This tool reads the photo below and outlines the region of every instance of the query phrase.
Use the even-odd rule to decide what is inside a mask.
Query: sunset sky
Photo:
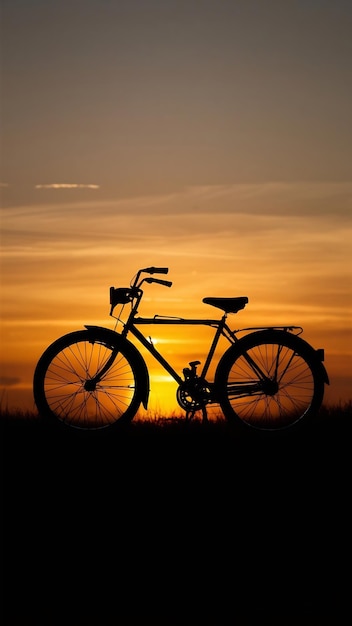
[[[2,0],[1,7],[1,368],[0,389],[1,407],[33,409],[32,376],[38,358],[52,340],[87,323],[113,327],[115,322],[109,317],[109,285],[126,286],[139,268],[150,265],[168,266],[172,289],[149,285],[141,313],[207,317],[217,312],[201,302],[204,296],[249,296],[247,308],[229,319],[233,327],[287,324],[303,325],[303,337],[317,348],[325,347],[325,364],[332,384],[326,388],[326,403],[347,402],[352,396],[351,278],[352,270],[352,4],[346,0],[35,0]],[[207,336],[193,329],[151,329],[146,332],[160,340],[160,348],[180,370],[192,359],[204,357]],[[151,407],[177,408],[174,385],[166,382],[152,362]]]

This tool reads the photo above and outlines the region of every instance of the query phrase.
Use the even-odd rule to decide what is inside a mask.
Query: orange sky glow
[[[229,318],[233,327],[288,324],[303,325],[305,338],[317,348],[325,347],[327,368],[332,384],[326,391],[326,400],[335,403],[349,400],[352,346],[350,321],[351,299],[347,287],[351,282],[351,232],[348,197],[352,190],[352,184],[307,184],[230,185],[187,189],[177,194],[131,198],[113,202],[88,202],[18,207],[1,211],[4,229],[2,254],[2,370],[3,402],[32,409],[31,382],[35,363],[47,345],[62,334],[82,327],[86,323],[114,327],[114,320],[109,317],[109,286],[128,286],[137,269],[150,265],[168,266],[173,286],[169,289],[155,285],[146,285],[141,315],[160,314],[203,317],[216,317],[216,310],[202,303],[202,297],[247,295],[250,301],[245,310]],[[178,328],[148,327],[148,332],[179,371],[193,359],[203,360],[210,331],[185,326]],[[156,362],[148,361],[152,375],[150,409],[177,409],[174,383],[168,382]],[[334,211],[317,219],[316,208],[322,202],[339,207],[339,220]]]
[[[352,103],[350,72],[352,10],[346,3],[292,2],[175,2],[139,1],[62,3],[19,0],[2,8],[1,217],[1,333],[0,388],[1,408],[33,410],[32,378],[36,362],[46,347],[59,336],[90,323],[114,328],[114,320],[109,317],[109,286],[126,286],[139,268],[151,265],[168,266],[172,289],[147,284],[140,314],[214,317],[218,312],[202,302],[204,296],[249,296],[247,308],[228,319],[234,328],[259,325],[302,325],[305,339],[316,348],[325,348],[325,365],[332,383],[326,388],[325,403],[346,403],[352,396],[351,280],[352,276],[352,144],[350,114]],[[193,359],[203,361],[210,333],[194,327],[145,329],[179,372]],[[155,362],[146,357],[151,373],[150,411],[178,411],[175,386]]]

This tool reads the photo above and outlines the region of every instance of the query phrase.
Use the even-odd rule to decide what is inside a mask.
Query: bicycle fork
[[[85,391],[92,392],[96,390],[96,387],[100,382],[106,373],[111,367],[114,362],[119,351],[116,347],[111,353],[110,357],[107,360],[103,366],[96,374],[94,377],[85,381],[84,386]]]

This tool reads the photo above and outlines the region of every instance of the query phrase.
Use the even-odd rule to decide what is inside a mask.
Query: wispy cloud
[[[93,184],[89,184],[67,183],[52,183],[50,184],[36,184],[35,187],[37,189],[99,189],[101,185]]]
[[[9,184],[8,183],[0,182],[0,188],[5,188],[9,187]]]

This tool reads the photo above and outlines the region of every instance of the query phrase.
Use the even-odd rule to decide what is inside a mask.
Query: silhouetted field
[[[351,457],[351,403],[341,407],[324,408],[312,423],[296,430],[265,434],[230,427],[225,423],[186,423],[175,420],[153,420],[133,423],[121,432],[87,433],[59,428],[31,414],[2,415],[0,420],[3,464],[4,626],[61,626],[65,625],[106,626],[150,626],[295,625],[330,623],[335,625],[350,623],[351,510],[350,505]]]

